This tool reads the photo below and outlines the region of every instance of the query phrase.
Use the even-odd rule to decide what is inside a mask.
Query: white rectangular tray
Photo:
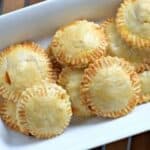
[[[38,42],[42,46],[46,48],[49,42],[51,37],[57,28],[74,20],[79,19],[85,18],[91,20],[100,21],[110,16],[115,13],[118,6],[121,0],[56,0],[49,0],[5,15],[0,16],[0,49],[14,43],[26,40],[32,40]],[[3,125],[3,124],[0,120],[0,150],[34,150],[32,149],[40,150],[51,149],[55,150],[59,149],[64,150],[71,150],[86,149],[99,146],[114,141],[133,135],[150,130],[150,102],[139,106],[132,112],[128,115],[124,117],[117,119],[105,119],[95,118],[84,121],[72,121],[70,126],[66,130],[63,134],[55,138],[47,140],[37,140],[31,137],[27,137],[15,132],[11,131]]]

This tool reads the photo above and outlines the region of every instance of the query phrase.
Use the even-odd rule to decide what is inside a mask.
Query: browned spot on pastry
[[[11,84],[11,80],[8,72],[6,70],[5,75],[5,80],[10,86]]]
[[[88,109],[91,111],[93,111],[93,108],[90,106],[88,106]]]
[[[72,107],[72,111],[73,113],[77,113],[78,111],[79,110],[75,107]]]
[[[28,133],[28,136],[34,136],[30,133]]]
[[[65,99],[66,96],[64,92],[63,94],[60,95],[60,97],[62,100]]]

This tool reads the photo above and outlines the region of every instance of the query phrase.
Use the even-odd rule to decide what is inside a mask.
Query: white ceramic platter
[[[47,47],[50,38],[56,30],[57,28],[74,20],[79,19],[85,18],[89,20],[100,21],[115,14],[116,9],[119,5],[121,0],[47,0],[47,1],[4,15],[0,16],[0,49],[1,49],[13,43],[14,43],[26,40],[31,40],[36,41],[41,44],[42,47]],[[27,137],[15,132],[11,131],[0,122],[0,150],[48,150],[46,149],[55,150],[70,150],[87,149],[99,146],[108,143],[133,135],[150,130],[150,103],[139,106],[132,112],[128,115],[124,117],[117,119],[112,120],[110,119],[105,119],[95,118],[84,121],[72,121],[70,126],[66,130],[63,134],[55,138],[47,140],[37,140],[31,137]]]

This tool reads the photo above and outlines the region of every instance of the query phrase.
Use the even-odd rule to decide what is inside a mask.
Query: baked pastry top
[[[17,114],[18,123],[19,123],[21,130],[28,133],[29,132],[33,135],[38,138],[49,138],[57,135],[63,132],[66,127],[68,126],[72,115],[71,106],[69,99],[69,97],[65,90],[59,86],[53,83],[46,83],[38,85],[37,85],[31,88],[26,89],[22,94],[18,101]]]
[[[118,11],[116,21],[118,32],[120,32],[121,35],[124,40],[129,44],[138,48],[150,48],[150,8],[150,4],[149,0],[125,0],[121,5],[121,6]]]
[[[140,80],[141,86],[141,98],[139,103],[142,103],[150,101],[150,64],[142,64],[140,68],[139,68],[137,72],[138,72]]]
[[[1,97],[0,98],[0,115],[1,119],[5,122],[8,127],[14,130],[19,131],[19,126],[17,122],[16,113],[16,107],[17,107],[15,102],[6,100],[5,98]]]
[[[80,93],[80,86],[82,78],[84,71],[84,69],[72,69],[67,67],[65,68],[64,68],[59,77],[59,84],[61,84],[67,91],[70,96],[71,103],[72,107],[73,115],[83,117],[88,117],[92,115],[92,114],[86,105],[82,103]]]
[[[85,20],[80,20],[82,21],[77,21],[62,28],[56,32],[53,38],[51,45],[52,51],[57,60],[63,64],[68,65],[70,65],[76,67],[84,67],[90,62],[96,58],[98,58],[104,55],[107,43],[106,42],[105,36],[103,31],[101,29],[100,31],[99,25]]]
[[[37,45],[37,44],[29,42],[13,45],[4,50],[0,55],[0,94],[7,99],[12,99],[15,101],[16,99],[19,95],[24,89],[32,86],[35,84],[39,83],[43,80],[50,81],[52,81],[52,75],[51,64],[44,50]]]
[[[81,86],[81,93],[83,97],[83,99],[91,108],[96,115],[106,117],[113,117],[111,118],[119,117],[126,114],[134,108],[139,100],[138,94],[140,93],[140,86],[138,77],[134,69],[130,64],[123,60],[116,57],[112,57],[108,56],[100,59],[96,61],[87,68],[83,77],[82,83]]]
[[[139,50],[135,48],[131,47],[126,44],[124,40],[122,40],[118,32],[117,31],[114,19],[109,19],[100,25],[104,28],[105,33],[107,37],[108,45],[108,54],[112,56],[115,56],[123,58],[130,62],[137,67],[138,67],[139,64],[143,63],[150,58],[150,52],[149,52],[146,50]]]

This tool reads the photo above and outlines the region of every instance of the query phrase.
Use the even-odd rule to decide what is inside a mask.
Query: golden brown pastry
[[[56,32],[54,36],[51,44],[52,52],[58,61],[62,64],[80,68],[87,66],[90,62],[100,57],[105,54],[105,52],[107,44],[103,30],[101,30],[98,24],[84,20],[79,20],[81,21],[76,21],[62,28]]]
[[[150,8],[150,1],[148,0],[125,0],[121,5],[121,6],[118,10],[117,16],[116,19],[116,23],[118,31],[121,35],[121,36],[128,44],[137,48],[148,48],[149,53],[150,51]]]
[[[71,103],[72,107],[73,115],[81,117],[88,117],[92,115],[92,114],[86,105],[82,103],[80,95],[80,85],[84,71],[84,69],[74,69],[66,67],[65,67],[62,71],[59,77],[59,84],[61,84],[67,91],[70,96]]]
[[[141,90],[141,98],[139,102],[140,104],[146,102],[150,101],[150,64],[142,64],[139,68],[137,72],[138,72],[140,80],[142,92]]]
[[[56,82],[57,82],[58,78],[59,78],[59,74],[60,74],[63,68],[63,67],[56,59],[52,53],[50,46],[49,46],[47,50],[48,55],[52,64],[53,71],[54,75],[54,77],[53,77]]]
[[[17,116],[18,122],[22,131],[27,133],[29,132],[34,136],[38,138],[50,138],[57,135],[61,134],[64,130],[69,124],[72,115],[71,106],[69,99],[69,97],[64,89],[63,89],[59,86],[53,83],[45,83],[43,84],[34,86],[34,87],[26,89],[22,94],[18,101],[17,110]]]
[[[2,97],[0,97],[0,116],[1,118],[6,124],[9,128],[14,130],[19,131],[19,128],[16,117],[16,109],[17,105],[16,107],[16,102],[10,101],[7,100]]]
[[[104,57],[96,61],[88,67],[85,71],[81,85],[81,89],[82,99],[88,106],[90,106],[92,111],[98,116],[114,118],[122,116],[130,112],[135,107],[139,100],[140,86],[140,85],[137,73],[135,72],[133,67],[127,62],[122,59],[116,57],[112,57],[108,56],[109,57]]]
[[[26,43],[16,44],[11,46],[5,49],[0,55],[0,94],[5,98],[9,100],[10,99],[16,101],[20,94],[23,90],[34,85],[35,84],[39,83],[43,80],[44,80],[48,81],[46,82],[53,81],[52,76],[52,69],[51,64],[44,50],[37,45],[37,44],[30,42],[24,42]]]
[[[112,56],[116,56],[121,58],[125,58],[126,60],[130,62],[136,67],[140,66],[138,65],[142,63],[143,63],[147,60],[150,59],[150,52],[142,50],[139,50],[135,48],[131,47],[126,44],[124,40],[122,40],[118,32],[117,31],[115,22],[113,18],[107,20],[103,23],[101,25],[105,32],[107,38],[108,44],[108,54]]]

